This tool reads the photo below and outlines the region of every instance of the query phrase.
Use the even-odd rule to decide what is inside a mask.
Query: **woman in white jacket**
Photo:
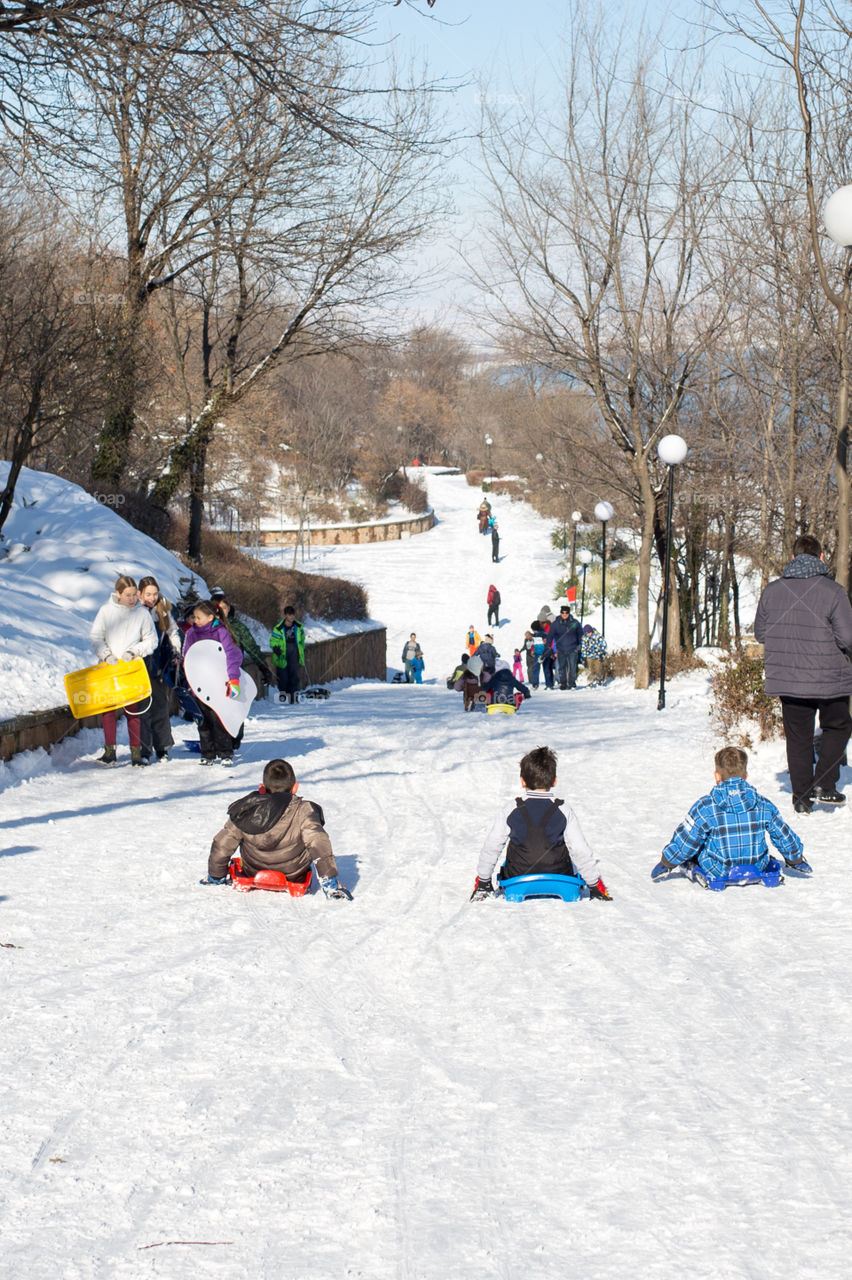
[[[157,646],[157,636],[148,610],[139,602],[137,586],[132,578],[123,575],[115,582],[115,590],[106,604],[98,611],[90,633],[92,646],[100,662],[114,663],[120,660],[128,661],[151,654]],[[144,703],[126,707],[132,765],[145,764],[140,747],[140,715],[144,710]],[[102,715],[105,746],[104,754],[98,762],[107,765],[116,764],[116,716],[113,710]]]

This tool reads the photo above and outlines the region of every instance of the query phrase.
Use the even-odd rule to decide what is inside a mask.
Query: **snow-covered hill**
[[[0,1175],[0,1280],[198,1280],[838,1280],[848,1273],[850,1082],[849,962],[850,812],[820,812],[799,824],[815,879],[712,895],[682,881],[652,886],[648,872],[687,805],[711,784],[713,748],[705,674],[672,679],[666,712],[627,681],[571,693],[537,693],[516,718],[468,715],[442,681],[468,621],[483,622],[482,590],[494,573],[510,615],[499,642],[515,641],[552,590],[554,568],[544,526],[520,505],[500,510],[507,560],[494,567],[472,519],[475,498],[458,476],[429,480],[439,527],[409,543],[338,550],[327,565],[336,574],[357,563],[378,619],[391,623],[394,647],[411,628],[424,638],[430,684],[337,683],[326,705],[262,706],[248,723],[242,759],[232,771],[200,769],[181,722],[174,760],[145,770],[98,771],[94,731],[0,769],[0,936],[3,977]],[[521,754],[546,741],[560,752],[560,782],[601,862],[612,903],[468,904],[479,847],[496,810],[513,804]],[[232,799],[257,785],[264,762],[279,753],[294,761],[303,794],[321,801],[352,904],[199,886],[210,842]],[[753,752],[751,779],[792,816],[781,743]]]
[[[7,678],[0,683],[0,718],[65,703],[66,697],[62,680],[64,673],[95,661],[88,637],[95,614],[108,597],[118,576],[155,576],[163,593],[173,601],[181,595],[180,580],[189,581],[190,571],[166,549],[125,522],[108,504],[99,502],[84,490],[58,477],[24,468],[17,486],[13,510],[5,524],[0,549],[0,653]],[[4,483],[10,464],[0,461],[0,483]],[[204,579],[196,578],[196,590],[205,589]]]

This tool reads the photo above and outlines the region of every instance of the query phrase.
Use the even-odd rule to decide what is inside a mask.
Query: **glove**
[[[230,883],[230,877],[226,875],[220,878],[214,877],[208,874],[198,882],[203,885],[226,885]]]
[[[130,662],[134,660],[135,656],[130,650],[122,654],[121,660],[124,662]]]
[[[271,645],[270,647],[273,654],[279,657],[282,656],[283,651],[280,645]]]
[[[808,878],[813,875],[813,870],[809,863],[804,858],[800,858],[798,861],[792,862],[788,860],[787,865],[788,871],[797,877]]]
[[[494,894],[494,888],[490,878],[484,879],[477,877],[475,883],[473,891],[469,901],[481,901]]]
[[[102,660],[107,664],[111,665],[116,664],[119,660],[116,656],[110,653]]]
[[[590,899],[611,901],[612,899],[602,879],[599,879],[595,885],[590,887]]]
[[[652,881],[657,882],[667,879],[674,869],[665,859],[661,859],[659,863],[650,872]]]
[[[352,896],[348,889],[340,883],[337,877],[320,877],[320,884],[323,891],[326,896],[334,899],[341,899],[352,900]]]
[[[226,683],[226,696],[229,698],[238,699],[240,696],[240,685],[239,680],[228,680]]]

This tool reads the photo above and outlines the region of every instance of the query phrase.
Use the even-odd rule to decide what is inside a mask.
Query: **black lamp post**
[[[571,513],[572,527],[571,552],[570,569],[570,581],[573,583],[576,571],[576,549],[577,527],[578,523],[582,520],[582,513],[576,510]]]
[[[657,709],[662,710],[666,706],[665,687],[670,579],[671,544],[673,515],[674,485],[674,468],[685,459],[688,449],[685,441],[677,435],[667,435],[660,440],[657,451],[660,459],[668,468],[668,495],[664,565],[662,637],[660,682]]]
[[[579,553],[579,559],[582,565],[582,587],[580,617],[580,622],[582,627],[584,617],[586,586],[586,579],[587,569],[592,559],[592,553],[586,548],[582,548]]]
[[[613,516],[614,510],[611,504],[605,501],[599,501],[594,508],[595,517],[602,523],[602,596],[601,635],[605,637],[606,572],[606,529],[607,523]]]

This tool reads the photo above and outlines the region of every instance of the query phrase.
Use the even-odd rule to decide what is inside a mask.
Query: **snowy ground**
[[[242,761],[232,772],[204,771],[182,746],[166,766],[98,772],[94,732],[3,769],[0,935],[5,980],[0,1188],[0,1278],[13,1280],[149,1277],[293,1280],[507,1280],[843,1277],[849,1273],[849,812],[822,812],[800,823],[814,880],[715,895],[678,881],[652,887],[647,873],[686,805],[709,785],[714,745],[703,675],[672,680],[667,711],[623,681],[602,689],[536,695],[515,719],[463,714],[441,679],[460,651],[460,631],[485,615],[476,605],[493,574],[462,480],[437,477],[430,488],[440,527],[408,543],[336,549],[329,573],[355,563],[371,594],[371,615],[392,625],[393,651],[411,628],[423,638],[432,683],[419,687],[341,681],[327,705],[264,706],[248,725]],[[601,861],[613,903],[468,904],[478,847],[496,807],[515,794],[519,756],[544,741],[561,751],[560,792],[570,798]],[[208,846],[230,800],[257,783],[263,762],[276,753],[293,760],[305,794],[320,800],[353,904],[199,887]],[[531,512],[505,507],[506,562],[492,568],[513,622],[502,633],[513,642],[552,590],[553,562]],[[756,751],[751,778],[790,814],[781,746]]]

